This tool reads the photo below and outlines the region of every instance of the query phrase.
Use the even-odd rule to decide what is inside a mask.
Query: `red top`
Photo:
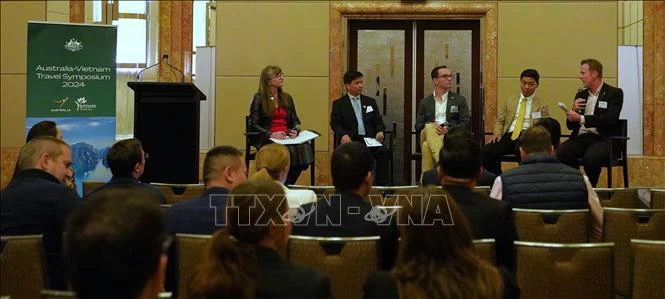
[[[273,132],[284,132],[288,130],[286,116],[286,110],[280,107],[275,109],[272,119],[272,125],[270,131]]]

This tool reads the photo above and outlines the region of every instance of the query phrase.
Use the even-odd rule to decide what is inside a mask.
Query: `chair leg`
[[[607,167],[608,172],[607,177],[608,181],[607,186],[608,184],[608,188],[612,188],[612,169],[611,165]]]
[[[624,161],[624,165],[622,166],[623,170],[623,176],[624,184],[624,188],[629,188],[629,184],[628,169],[627,161]]]
[[[310,176],[311,174],[310,180],[310,184],[311,186],[315,186],[315,162],[312,162],[310,165]]]

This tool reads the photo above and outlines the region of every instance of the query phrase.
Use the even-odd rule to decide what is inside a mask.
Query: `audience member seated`
[[[445,142],[458,138],[472,138],[472,132],[465,128],[455,127],[457,128],[451,128],[446,135],[443,136],[444,142],[443,148],[445,146]],[[436,168],[434,168],[423,173],[421,185],[426,186],[431,185],[435,185],[440,186],[441,184]],[[491,186],[496,178],[495,174],[483,169],[479,176],[477,186]]]
[[[28,133],[26,137],[26,143],[30,142],[34,138],[42,136],[51,137],[61,140],[63,140],[63,137],[61,129],[57,127],[56,123],[52,121],[48,120],[44,120],[39,122],[32,126]],[[65,185],[74,190],[76,192],[77,188],[74,176],[73,169],[72,174],[65,179]],[[16,167],[13,175],[15,176],[18,171],[18,167]]]
[[[247,169],[242,157],[242,152],[231,146],[218,146],[208,151],[205,158],[203,168],[203,180],[206,190],[200,197],[177,203],[166,211],[165,220],[168,232],[174,235],[179,233],[188,234],[196,234],[211,235],[225,224],[227,195],[231,190],[247,180]],[[166,289],[177,295],[178,290],[175,263],[170,263],[167,270]],[[176,261],[175,252],[172,248],[169,253],[170,260]]]
[[[18,172],[6,188],[0,192],[1,236],[16,235],[30,235],[43,234],[48,276],[51,289],[62,290],[66,289],[64,264],[61,251],[62,237],[67,216],[80,205],[80,199],[76,193],[64,184],[67,177],[71,175],[71,151],[69,146],[62,141],[51,137],[35,137],[24,146],[19,155],[17,166]]]
[[[231,146],[218,146],[208,151],[205,158],[203,168],[203,180],[206,190],[200,197],[180,202],[168,209],[165,216],[167,230],[172,234],[180,233],[189,234],[212,234],[224,224],[225,215],[224,211],[228,193],[238,185],[246,181],[247,177],[247,169],[242,157],[242,152]]]
[[[157,294],[162,290],[167,260],[165,252],[172,239],[165,232],[162,212],[159,206],[150,203],[151,199],[143,197],[154,195],[144,192],[138,188],[109,188],[100,191],[91,196],[89,202],[73,214],[67,225],[64,248],[68,272],[72,286],[79,299],[98,299],[133,298],[150,299],[157,298]]]
[[[602,209],[597,195],[593,189],[588,178],[582,175],[580,171],[559,162],[554,154],[554,149],[550,132],[545,127],[538,125],[526,130],[520,140],[520,153],[523,162],[516,168],[510,169],[497,178],[491,191],[490,196],[510,203],[513,208],[538,209],[590,209],[593,220],[593,227],[592,236],[599,241],[602,233]],[[555,131],[553,135],[558,135]]]
[[[119,188],[138,187],[144,190],[144,192],[151,193],[158,196],[147,196],[143,198],[156,198],[160,199],[154,203],[158,204],[166,204],[166,198],[164,194],[156,188],[148,184],[139,182],[139,178],[144,173],[147,158],[147,154],[143,151],[141,143],[138,139],[133,138],[116,142],[109,150],[107,154],[107,162],[113,176],[109,182],[102,186],[90,192],[86,197],[88,197],[95,193],[108,188]]]
[[[379,272],[369,277],[364,286],[364,298],[481,298],[519,298],[519,290],[512,275],[504,269],[499,270],[475,254],[469,225],[454,200],[447,200],[452,197],[439,188],[429,187],[417,191],[412,194],[422,196],[420,201],[413,198],[413,205],[400,214],[400,236],[399,253],[394,269],[390,272]]]
[[[294,208],[306,203],[315,202],[317,199],[316,194],[311,190],[306,190],[288,189],[284,184],[286,181],[290,167],[290,156],[288,148],[280,144],[274,143],[265,145],[256,153],[256,171],[249,179],[255,179],[274,180],[282,186],[285,191],[289,206]]]
[[[227,202],[227,229],[217,231],[206,249],[202,263],[198,266],[189,286],[189,298],[195,299],[214,298],[327,298],[331,297],[329,281],[325,274],[313,268],[289,263],[281,258],[278,253],[284,250],[288,242],[292,226],[289,216],[288,203],[284,200],[280,200],[285,194],[281,186],[271,180],[256,180],[246,182],[236,187],[232,192],[233,200]]]
[[[381,236],[381,244],[382,268],[387,270],[391,268],[396,255],[397,231],[395,224],[390,217],[383,219],[375,219],[371,216],[378,208],[373,209],[372,204],[364,200],[372,187],[374,176],[373,172],[375,161],[371,151],[365,145],[358,142],[349,142],[341,145],[334,150],[331,162],[331,172],[335,193],[328,198],[312,203],[301,206],[298,217],[301,221],[295,223],[294,230],[294,235],[334,237]]]
[[[485,195],[473,191],[478,177],[481,171],[481,156],[479,144],[470,138],[461,138],[447,142],[446,147],[441,150],[437,170],[442,181],[444,190],[450,193],[471,225],[472,234],[474,239],[480,239],[491,238],[496,240],[497,263],[511,270],[514,269],[513,241],[517,239],[516,229],[512,217],[512,213],[509,204],[492,199]]]

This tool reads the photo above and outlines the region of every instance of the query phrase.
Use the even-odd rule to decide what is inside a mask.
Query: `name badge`
[[[608,105],[606,101],[599,101],[598,106],[600,108],[607,109],[607,105]]]
[[[539,111],[535,112],[532,112],[531,117],[533,119],[538,119],[542,118],[541,112]]]
[[[450,111],[452,113],[456,113],[460,112],[458,110],[458,106],[451,106]]]
[[[369,113],[374,111],[372,106],[367,106],[366,109],[366,113]]]

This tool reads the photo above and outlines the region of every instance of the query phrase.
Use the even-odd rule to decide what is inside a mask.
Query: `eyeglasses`
[[[284,73],[280,73],[271,78],[271,80],[273,79],[280,78],[284,78],[285,76],[285,74]]]
[[[443,74],[445,75],[441,75],[436,78],[453,79],[456,77],[452,74]]]

